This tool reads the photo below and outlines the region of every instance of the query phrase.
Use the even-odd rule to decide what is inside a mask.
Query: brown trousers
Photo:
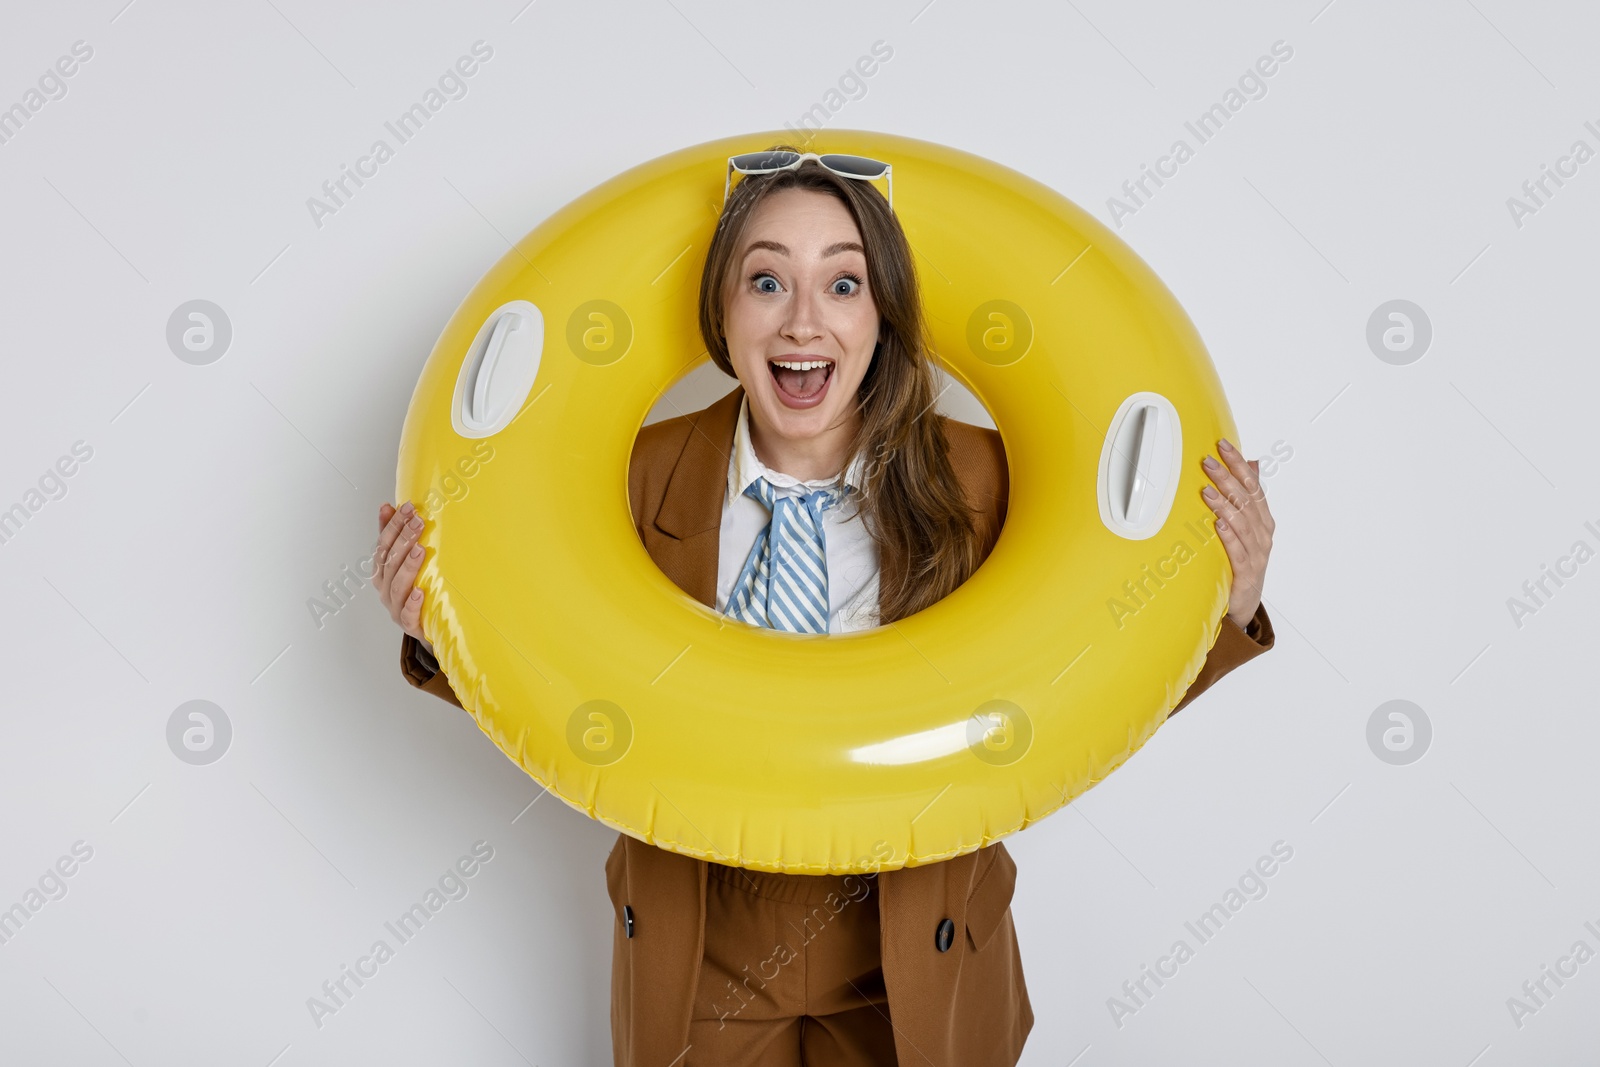
[[[708,863],[705,944],[683,1067],[796,1067],[803,1064],[826,1064],[832,1067],[878,1067],[897,1063],[881,960],[876,875],[787,875]]]

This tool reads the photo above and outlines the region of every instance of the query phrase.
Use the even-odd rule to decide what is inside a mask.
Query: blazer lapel
[[[740,403],[744,395],[742,385],[708,407],[690,415],[688,436],[667,478],[659,508],[645,531],[647,551],[662,571],[683,590],[708,607],[715,608],[722,508]]]

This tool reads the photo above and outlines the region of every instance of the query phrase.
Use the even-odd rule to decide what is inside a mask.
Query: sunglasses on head
[[[729,156],[724,199],[725,204],[731,189],[731,181],[734,171],[746,175],[768,174],[797,168],[807,159],[814,160],[831,172],[843,177],[866,181],[888,178],[888,203],[892,212],[893,206],[891,164],[856,155],[803,153],[787,150],[772,150]]]

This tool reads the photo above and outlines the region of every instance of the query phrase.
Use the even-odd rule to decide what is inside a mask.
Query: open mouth
[[[814,358],[798,358],[772,359],[768,361],[769,370],[773,377],[780,396],[795,406],[804,406],[818,401],[826,390],[835,366],[832,359]]]

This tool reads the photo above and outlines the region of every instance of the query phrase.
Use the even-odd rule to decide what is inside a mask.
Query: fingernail
[[[1236,452],[1236,450],[1232,444],[1226,439],[1221,439],[1220,442],[1221,447],[1226,450],[1232,452]]]
[[[410,501],[406,501],[399,510],[405,515],[410,516],[414,511],[413,505]]]
[[[1217,499],[1219,495],[1216,490],[1209,486],[1203,488],[1202,492],[1205,497],[1209,499]]]
[[[1229,527],[1225,520],[1220,517],[1218,517],[1216,521],[1216,525],[1218,529],[1226,530]]]
[[[418,588],[414,588],[410,595],[410,599],[415,600],[419,600],[422,595],[422,591]]]
[[[1203,459],[1203,465],[1210,470],[1220,470],[1220,465],[1217,461],[1208,455]]]
[[[409,554],[413,558],[417,558],[422,555],[423,551],[422,547],[414,544]]]

